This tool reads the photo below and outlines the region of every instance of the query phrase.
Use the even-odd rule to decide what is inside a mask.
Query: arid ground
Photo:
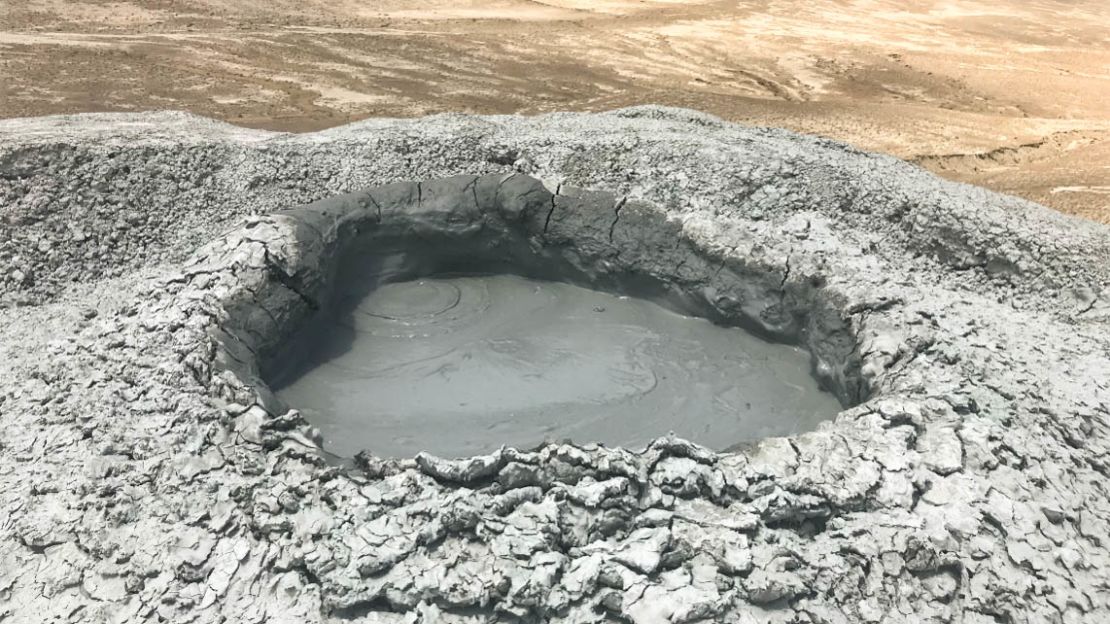
[[[818,134],[910,160],[946,177],[1025,197],[1071,213],[1110,223],[1110,4],[1103,0],[970,0],[710,1],[648,0],[366,0],[0,0],[0,117],[79,112],[183,109],[248,126],[295,131],[319,129],[370,116],[414,116],[448,111],[531,114],[559,110],[601,110],[644,102],[694,107],[733,120]]]

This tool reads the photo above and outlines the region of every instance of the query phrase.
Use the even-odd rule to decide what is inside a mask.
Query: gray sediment
[[[818,139],[734,125],[689,111],[645,107],[602,114],[374,120],[307,136],[248,131],[182,114],[76,116],[0,121],[0,618],[19,621],[372,622],[1105,622],[1110,614],[1110,465],[1110,303],[1110,236],[1106,227],[1065,217],[1034,204],[941,180],[904,163]],[[805,350],[817,377],[848,407],[817,429],[720,453],[672,436],[655,439],[644,450],[553,442],[534,449],[506,448],[464,459],[356,457],[352,466],[328,462],[312,424],[270,392],[267,383],[295,334],[325,306],[336,242],[370,232],[343,229],[358,212],[407,241],[450,222],[502,242],[516,265],[528,257],[560,270],[560,281],[635,294]],[[476,192],[482,212],[436,200],[439,189]]]

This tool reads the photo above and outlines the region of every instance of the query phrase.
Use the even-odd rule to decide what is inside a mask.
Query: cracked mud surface
[[[1065,217],[1034,204],[947,182],[898,161],[787,132],[749,129],[676,109],[637,108],[597,115],[556,115],[531,119],[448,116],[409,121],[376,120],[303,137],[247,131],[184,115],[93,116],[0,122],[0,205],[4,218],[0,280],[0,621],[343,622],[1104,622],[1110,615],[1110,356],[1110,236],[1106,227]],[[251,384],[250,353],[233,351],[232,322],[260,327],[306,307],[304,248],[282,242],[305,233],[283,209],[390,182],[497,173],[498,189],[530,189],[514,171],[541,178],[549,189],[594,189],[553,200],[538,191],[497,196],[546,240],[589,240],[586,253],[643,263],[653,249],[689,259],[659,267],[686,290],[728,294],[715,300],[777,337],[802,336],[824,375],[867,400],[814,431],[725,454],[664,437],[641,452],[561,443],[447,462],[428,455],[390,462],[363,455],[354,469],[329,465],[314,450],[311,427]],[[571,214],[597,238],[569,237]],[[667,227],[637,229],[661,212]],[[253,350],[273,348],[260,333]]]

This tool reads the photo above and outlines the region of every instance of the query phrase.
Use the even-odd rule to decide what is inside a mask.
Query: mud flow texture
[[[854,346],[831,303],[809,285],[787,290],[780,268],[719,258],[685,238],[682,224],[652,205],[624,201],[606,193],[559,189],[553,194],[535,179],[516,175],[454,178],[420,183],[401,183],[328,200],[283,213],[292,227],[295,253],[273,262],[270,296],[284,303],[267,305],[266,332],[245,322],[237,332],[261,358],[261,375],[282,405],[297,408],[320,429],[325,450],[347,458],[364,449],[377,456],[408,457],[423,451],[446,457],[465,457],[505,446],[530,447],[555,439],[638,448],[669,431],[720,450],[762,438],[811,430],[862,395]],[[241,318],[259,322],[245,302]]]

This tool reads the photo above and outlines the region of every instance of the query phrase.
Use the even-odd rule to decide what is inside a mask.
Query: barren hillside
[[[734,120],[811,132],[911,160],[944,176],[1032,199],[1064,211],[1110,222],[1110,4],[1100,0],[1062,2],[881,0],[709,2],[597,0],[466,0],[447,2],[320,0],[166,0],[109,2],[98,0],[0,1],[0,117],[93,111],[184,109],[243,125],[297,131],[322,128],[370,116],[411,116],[450,111],[495,113],[597,110],[648,102],[695,107]]]

